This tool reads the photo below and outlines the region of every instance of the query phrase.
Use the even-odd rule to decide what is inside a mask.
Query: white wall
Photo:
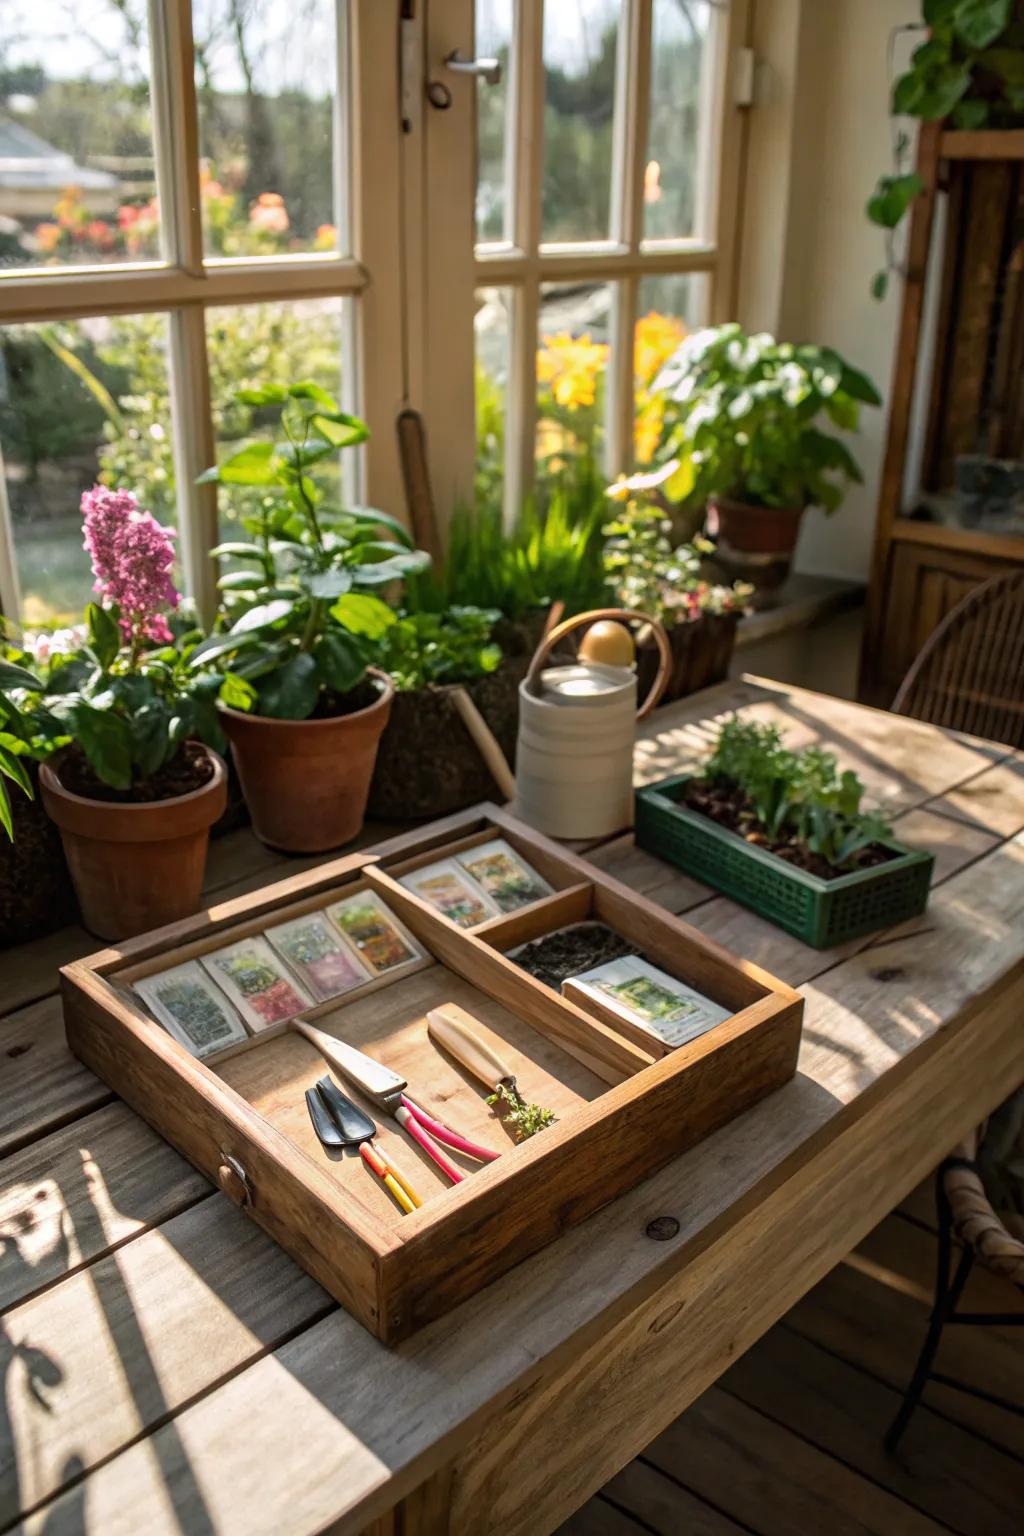
[[[888,49],[892,29],[920,16],[918,0],[756,0],[754,43],[758,59],[758,104],[751,114],[739,292],[739,317],[746,326],[771,330],[784,339],[830,344],[874,379],[884,397],[888,398],[899,303],[898,281],[881,304],[869,296],[870,278],[883,261],[882,233],[867,221],[863,208],[876,179],[890,164]],[[859,436],[850,445],[864,472],[865,486],[852,488],[840,510],[827,520],[818,508],[807,513],[796,557],[799,571],[858,578],[867,576],[885,431],[885,409],[865,411]]]

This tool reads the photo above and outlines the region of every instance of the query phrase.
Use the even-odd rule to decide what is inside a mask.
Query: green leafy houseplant
[[[380,661],[400,692],[410,692],[434,685],[469,682],[494,672],[502,660],[501,648],[492,638],[493,630],[501,615],[495,610],[454,606],[441,613],[423,611],[404,613],[386,630],[381,640]]]
[[[192,651],[191,666],[202,669],[231,657],[234,680],[223,700],[232,707],[275,719],[299,721],[341,714],[361,697],[356,694],[395,615],[377,593],[394,582],[427,569],[429,556],[415,549],[403,526],[387,514],[367,507],[346,510],[330,505],[312,471],[369,436],[364,422],[340,410],[332,396],[311,380],[238,392],[239,403],[250,407],[280,406],[280,438],[250,443],[200,477],[200,482],[260,491],[260,509],[246,511],[240,521],[250,540],[222,543],[212,553],[242,565],[219,579],[225,607],[217,631]]]
[[[909,68],[895,80],[891,100],[892,116],[911,116],[923,121],[948,120],[954,129],[1011,128],[1024,125],[1024,15],[1016,0],[923,0],[920,30],[928,29],[928,37],[913,52]],[[886,265],[872,278],[872,294],[881,300],[887,291],[890,273],[899,269],[894,250],[893,233],[924,186],[918,173],[907,168],[908,136],[899,132],[893,139],[893,171],[881,177],[867,205],[867,217],[886,232]]]
[[[861,405],[880,405],[880,396],[871,381],[830,348],[778,342],[768,334],[748,335],[736,322],[690,334],[668,361],[654,384],[666,402],[660,459],[673,465],[664,482],[664,492],[674,500],[702,505],[718,497],[756,507],[798,509],[817,504],[830,513],[840,505],[846,482],[862,482],[859,467],[843,441],[829,427],[848,433],[857,429]]]

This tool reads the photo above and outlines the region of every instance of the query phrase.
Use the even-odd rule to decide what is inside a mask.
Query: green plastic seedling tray
[[[909,849],[893,840],[884,841],[898,855],[882,865],[826,880],[801,869],[679,803],[691,775],[679,775],[636,792],[635,833],[637,845],[670,862],[816,948],[825,949],[917,916],[926,906],[934,861],[933,854]]]

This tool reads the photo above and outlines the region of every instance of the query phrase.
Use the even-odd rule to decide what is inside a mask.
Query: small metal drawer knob
[[[217,1180],[220,1189],[232,1203],[241,1208],[246,1208],[252,1205],[254,1196],[252,1186],[244,1168],[239,1160],[228,1154],[222,1153],[223,1160],[218,1169]]]

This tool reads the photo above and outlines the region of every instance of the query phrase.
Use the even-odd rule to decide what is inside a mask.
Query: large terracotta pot
[[[157,927],[194,913],[200,905],[210,827],[222,813],[226,804],[227,770],[220,756],[205,748],[215,768],[212,778],[201,788],[173,798],[153,802],[124,804],[82,797],[65,789],[58,776],[59,762],[41,765],[40,786],[46,811],[59,828],[84,927],[103,939],[119,939]]]
[[[709,531],[717,537],[716,560],[728,573],[751,583],[758,592],[771,592],[781,586],[789,573],[805,508],[775,508],[752,505],[719,496],[709,506]]]
[[[231,748],[256,835],[266,844],[290,852],[307,853],[327,851],[354,840],[362,825],[380,738],[391,712],[394,689],[389,677],[370,669],[380,695],[370,706],[343,716],[301,721],[280,720],[219,707],[221,722]]]

